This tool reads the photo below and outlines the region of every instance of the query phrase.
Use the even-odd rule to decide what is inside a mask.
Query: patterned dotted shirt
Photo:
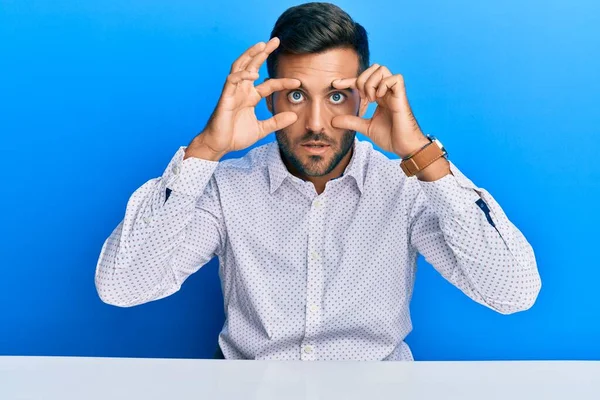
[[[124,219],[105,241],[97,264],[95,282],[100,297],[106,303],[127,307],[163,298],[178,291],[185,279],[217,255],[225,306],[226,319],[218,343],[227,359],[330,360],[413,360],[412,355],[404,339],[412,329],[409,308],[414,283],[417,253],[421,254],[442,276],[474,300],[503,314],[527,309],[533,305],[541,286],[533,250],[521,232],[508,219],[499,205],[485,189],[478,188],[450,162],[452,174],[431,183],[405,176],[396,160],[391,160],[366,141],[355,139],[352,158],[342,177],[329,181],[320,196],[312,183],[291,175],[282,161],[276,140],[250,150],[244,157],[216,162],[194,158],[183,159],[185,147],[179,148],[161,177],[149,180],[134,192],[127,203]]]

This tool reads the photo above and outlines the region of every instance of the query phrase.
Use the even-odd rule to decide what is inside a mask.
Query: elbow
[[[541,290],[541,281],[538,276],[535,282],[532,286],[531,290],[524,295],[521,300],[523,306],[517,311],[525,311],[530,309],[534,305],[537,300],[539,293]]]
[[[98,293],[99,297],[102,302],[106,304],[118,307],[125,308],[133,307],[134,306],[138,304],[136,304],[121,300],[107,295],[100,292]]]
[[[525,263],[515,263],[520,270],[518,275],[513,278],[517,283],[512,290],[512,295],[510,301],[504,302],[496,307],[491,307],[502,314],[507,315],[529,310],[533,307],[536,302],[542,286],[541,279],[537,267],[537,263],[531,246],[528,246],[529,252]]]
[[[527,287],[519,287],[518,291],[515,295],[513,301],[500,304],[491,304],[489,306],[501,314],[508,315],[524,311],[531,309],[536,302],[541,288],[541,281],[538,277],[534,282],[530,282]]]
[[[97,274],[95,278],[95,285],[97,293],[101,301],[106,304],[118,307],[126,308],[135,306],[137,303],[128,299],[124,296],[120,294],[120,291],[116,289],[114,285],[101,279],[100,280]]]
[[[505,315],[509,315],[529,310],[535,303],[537,295],[524,298],[520,299],[514,303],[497,305],[491,307],[501,314]]]

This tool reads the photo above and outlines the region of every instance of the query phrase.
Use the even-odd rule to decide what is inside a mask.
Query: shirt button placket
[[[301,350],[301,360],[315,360],[318,349],[312,342],[313,338],[319,334],[319,326],[321,322],[321,315],[319,306],[322,302],[322,298],[324,282],[324,261],[321,252],[323,248],[325,215],[324,214],[323,199],[317,196],[313,201],[310,209],[307,266],[306,310],[305,329],[305,335]]]

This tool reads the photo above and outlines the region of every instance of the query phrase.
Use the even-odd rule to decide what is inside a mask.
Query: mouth
[[[315,154],[322,154],[328,151],[330,147],[331,146],[323,143],[307,143],[309,144],[304,144],[300,146],[305,149],[308,153]]]

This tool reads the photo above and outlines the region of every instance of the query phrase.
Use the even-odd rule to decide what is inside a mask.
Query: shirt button
[[[311,258],[314,260],[319,260],[320,257],[318,253],[314,251],[312,251],[311,254]]]
[[[322,203],[320,201],[316,201],[314,204],[315,208],[320,209],[322,207]]]
[[[180,169],[178,165],[175,165],[173,168],[174,175],[175,174],[177,175],[179,173]]]
[[[304,345],[303,352],[306,354],[311,354],[313,351],[314,350],[312,346],[310,345],[306,345],[305,347]]]
[[[310,306],[309,309],[311,313],[316,313],[318,310],[318,306],[314,304]]]
[[[147,224],[150,222],[150,218],[148,217],[143,217],[143,221]]]

